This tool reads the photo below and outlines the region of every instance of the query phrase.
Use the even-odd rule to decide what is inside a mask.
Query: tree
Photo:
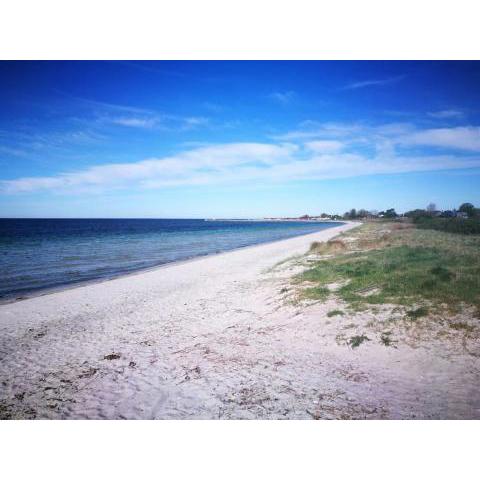
[[[357,213],[356,209],[352,208],[349,212],[344,212],[346,213],[342,216],[346,219],[356,219],[357,217]]]
[[[468,203],[464,203],[461,205],[460,206],[458,210],[467,214],[469,218],[470,217],[473,217],[475,214],[475,209],[473,204],[466,202]]]
[[[352,208],[350,211],[345,213],[344,216],[345,219],[356,219],[357,217],[357,212],[355,208]]]
[[[386,210],[384,216],[387,218],[396,218],[398,216],[394,208],[389,208],[391,209]]]
[[[426,210],[420,209],[417,209],[406,212],[404,215],[410,218],[417,219],[423,217],[427,217],[429,216]]]

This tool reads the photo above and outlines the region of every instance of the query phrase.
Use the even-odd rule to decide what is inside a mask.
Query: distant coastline
[[[274,217],[252,218],[207,218],[203,220],[208,221],[221,221],[244,222],[311,222],[321,223],[326,222],[335,222],[342,221],[341,217],[337,216],[339,218],[321,217],[317,217],[304,216],[300,217]]]

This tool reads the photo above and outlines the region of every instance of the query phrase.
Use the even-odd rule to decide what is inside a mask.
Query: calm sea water
[[[329,228],[341,224],[334,222],[298,222],[174,220],[166,219],[0,219],[0,299],[20,297],[38,291],[96,279],[109,278],[132,271],[199,256],[230,250],[241,247],[293,237]]]

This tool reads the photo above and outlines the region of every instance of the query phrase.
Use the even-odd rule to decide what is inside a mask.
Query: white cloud
[[[350,142],[365,143],[365,141],[371,142],[374,138],[383,137],[390,137],[397,136],[408,133],[415,130],[415,126],[408,123],[394,123],[382,124],[374,126],[366,124],[356,123],[339,123],[329,122],[323,123],[312,121],[305,121],[300,124],[300,128],[283,134],[271,136],[276,140],[291,141],[296,141],[312,139],[349,139]]]
[[[476,152],[480,152],[480,127],[472,126],[465,126],[461,127],[428,129],[413,132],[400,138],[399,142],[406,145],[416,145],[454,149]]]
[[[330,124],[322,125],[315,125],[316,131],[328,136],[307,141],[303,138],[294,143],[279,141],[275,143],[236,143],[201,146],[168,157],[146,159],[138,162],[99,165],[82,170],[61,173],[53,176],[21,178],[0,182],[0,190],[6,194],[41,191],[65,193],[95,192],[121,188],[138,189],[159,188],[186,185],[205,185],[262,182],[262,183],[351,177],[367,175],[480,167],[480,157],[456,155],[399,155],[394,148],[400,142],[410,144],[434,144],[470,146],[470,150],[480,148],[478,138],[478,127],[465,127],[461,129],[442,129],[417,131],[409,124],[392,124],[376,126]],[[361,142],[364,148],[353,153],[353,146]]]
[[[438,119],[464,118],[464,112],[459,110],[449,109],[451,110],[444,110],[433,112],[428,112],[428,116]]]
[[[41,190],[58,190],[69,193],[73,189],[82,190],[92,187],[99,188],[115,188],[127,186],[146,187],[198,183],[198,178],[207,178],[214,181],[229,173],[229,169],[242,167],[252,163],[262,166],[268,166],[288,160],[298,147],[291,144],[283,144],[279,145],[252,143],[236,143],[203,147],[191,150],[169,157],[148,159],[132,163],[99,165],[80,171],[62,173],[56,176],[44,177],[27,177],[14,180],[2,181],[0,187],[3,192],[8,193],[30,192]]]
[[[272,92],[269,96],[269,98],[278,103],[284,105],[286,105],[290,103],[295,99],[296,95],[296,93],[292,91],[286,91],[282,92]]]
[[[5,154],[11,156],[15,156],[22,157],[27,155],[27,151],[17,148],[13,148],[1,145],[0,146],[0,154]]]
[[[209,123],[209,119],[205,117],[188,117],[184,119],[184,121],[186,125],[195,126],[203,126],[208,124]]]
[[[370,79],[362,81],[353,82],[344,86],[341,90],[353,90],[373,86],[383,86],[395,83],[405,78],[405,75],[399,75],[401,76],[390,77],[382,79]]]
[[[309,150],[316,153],[334,153],[338,152],[344,148],[344,144],[342,142],[334,140],[319,140],[315,141],[305,142],[305,147]]]
[[[154,118],[150,118],[128,117],[120,117],[111,119],[111,123],[119,125],[129,127],[148,128],[152,128],[158,121]]]
[[[194,116],[185,117],[173,115],[159,115],[143,116],[132,116],[110,117],[105,117],[99,118],[100,122],[128,127],[146,129],[152,129],[172,131],[178,131],[189,130],[209,125],[210,120],[206,117]]]
[[[135,106],[114,104],[106,102],[79,97],[72,96],[63,92],[57,92],[75,102],[80,106],[87,107],[91,114],[93,114],[97,122],[101,124],[118,125],[124,127],[128,127],[144,129],[154,129],[172,131],[182,131],[200,127],[209,124],[209,119],[205,117],[195,116],[186,116],[170,114],[151,109],[147,109]]]
[[[300,129],[291,131],[286,133],[272,136],[273,139],[285,141],[289,141],[325,138],[340,138],[357,134],[364,129],[364,126],[355,124],[327,123],[323,123],[312,121],[305,121],[300,124]]]

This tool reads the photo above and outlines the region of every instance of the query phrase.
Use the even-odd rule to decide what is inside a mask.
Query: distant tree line
[[[414,219],[425,218],[461,218],[459,219],[475,218],[480,219],[480,209],[474,207],[473,203],[464,203],[459,206],[458,209],[448,210],[437,210],[436,205],[432,203],[427,206],[427,209],[417,209],[406,212],[404,216]]]
[[[400,215],[392,208],[379,212],[374,210],[358,209],[353,208],[342,215],[342,216],[322,214],[322,218],[342,219],[347,220],[390,219],[394,219],[398,217],[405,217],[410,219],[420,228],[426,228],[446,231],[454,233],[473,234],[480,234],[480,208],[476,208],[472,203],[467,202],[461,204],[458,209],[448,210],[439,210],[434,203],[429,203],[425,209],[415,209]]]
[[[456,233],[473,234],[480,234],[480,208],[477,208],[471,203],[466,202],[461,204],[458,209],[448,210],[438,210],[435,204],[430,202],[425,209],[415,209],[398,215],[394,208],[390,208],[383,211],[360,209],[353,208],[342,215],[334,215],[326,213],[314,216],[304,215],[298,218],[305,220],[375,220],[380,221],[384,219],[390,220],[399,218],[401,220],[407,218],[414,222],[420,228],[424,228],[440,230]]]
[[[473,203],[464,203],[460,205],[458,209],[448,210],[437,210],[435,203],[431,203],[424,209],[415,209],[400,215],[392,208],[382,211],[371,210],[369,211],[363,208],[358,210],[354,208],[346,212],[342,216],[334,215],[330,215],[326,213],[322,213],[320,217],[323,218],[329,218],[336,217],[349,220],[375,218],[390,218],[405,217],[413,219],[424,218],[458,218],[463,219],[476,218],[480,219],[480,209],[474,207]]]
[[[463,203],[457,209],[440,211],[436,209],[435,205],[431,204],[424,210],[418,209],[407,212],[403,215],[412,219],[419,228],[430,229],[445,231],[453,233],[470,234],[480,234],[480,209],[474,207],[473,203]]]
[[[345,220],[393,219],[399,217],[405,217],[410,219],[420,228],[425,228],[455,233],[472,234],[480,233],[480,208],[476,208],[472,203],[462,203],[457,209],[449,210],[438,210],[434,203],[429,203],[425,209],[419,208],[404,213],[400,215],[392,208],[378,212],[374,210],[369,211],[362,208],[358,210],[354,208],[345,213],[340,217],[334,216]],[[322,216],[333,218],[333,215],[322,214]]]
[[[354,208],[342,215],[342,219],[351,220],[359,219],[378,218],[395,218],[399,216],[396,212],[394,208],[391,208],[387,210],[379,212],[375,210],[371,211],[368,211],[364,209],[359,209],[358,211]]]

